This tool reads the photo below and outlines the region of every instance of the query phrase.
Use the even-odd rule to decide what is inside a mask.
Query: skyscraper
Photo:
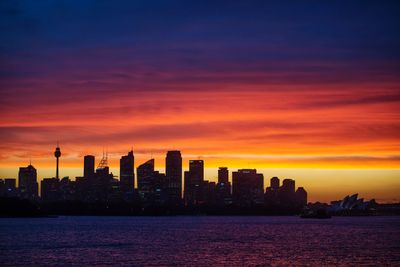
[[[84,177],[87,178],[92,177],[94,175],[95,171],[95,157],[92,155],[87,155],[85,156],[84,157]]]
[[[202,192],[203,194],[204,170],[204,160],[189,160],[189,171],[185,171],[184,176],[185,182],[185,186],[184,195],[186,205],[198,204],[203,201],[203,197]]]
[[[284,204],[282,205],[292,206],[296,203],[295,186],[295,181],[292,179],[284,179],[280,188],[279,193],[280,203]]]
[[[114,181],[113,174],[110,172],[108,164],[108,154],[103,152],[103,156],[99,164],[93,177],[95,177],[89,183],[91,195],[90,197],[96,201],[107,201],[113,193],[113,185]]]
[[[281,190],[286,193],[290,194],[294,194],[295,192],[295,181],[292,179],[284,179],[282,183],[282,185]]]
[[[262,204],[264,201],[264,191],[263,174],[258,174],[256,169],[240,169],[236,172],[232,172],[232,184],[233,194],[232,192],[233,199],[236,203],[242,206],[250,206],[254,204]]]
[[[220,167],[218,170],[218,183],[228,183],[229,181],[229,172],[227,167]]]
[[[218,171],[218,182],[216,186],[216,199],[218,204],[221,205],[229,204],[232,202],[231,195],[231,184],[229,181],[229,171],[227,167],[220,167]]]
[[[47,202],[53,202],[57,201],[61,199],[61,195],[59,190],[60,184],[60,182],[58,178],[44,178],[41,182],[41,197],[42,201]]]
[[[272,177],[270,181],[270,186],[272,190],[278,190],[280,186],[280,181],[278,177]]]
[[[270,187],[267,187],[265,192],[265,196],[264,201],[265,199],[265,203],[270,209],[277,207],[280,203],[279,204],[280,186],[280,181],[278,177],[272,177],[270,180]]]
[[[12,178],[6,178],[3,180],[4,179],[0,179],[0,196],[4,197],[16,197],[17,195],[16,184],[16,180]]]
[[[121,157],[120,162],[120,184],[121,192],[125,193],[128,192],[133,192],[134,190],[134,157],[132,149],[127,155]]]
[[[61,155],[60,147],[59,146],[57,141],[57,146],[55,151],[54,154],[56,158],[56,179],[59,179],[59,159]]]
[[[20,167],[19,169],[18,180],[18,184],[21,198],[23,198],[33,200],[37,199],[38,195],[37,170],[33,167],[31,164],[26,167]]]
[[[154,206],[158,200],[158,205],[161,200],[162,196],[161,196],[164,192],[164,183],[165,175],[158,172],[154,170],[154,159],[151,159],[146,162],[140,165],[137,169],[138,189],[139,195],[144,207]]]
[[[167,186],[168,196],[170,204],[175,205],[179,204],[181,201],[182,195],[181,197],[182,191],[182,159],[180,151],[168,151],[166,158],[166,172]]]
[[[307,206],[307,194],[306,190],[302,187],[298,187],[298,188],[295,193],[296,197],[296,204],[301,208],[303,208],[306,204]]]

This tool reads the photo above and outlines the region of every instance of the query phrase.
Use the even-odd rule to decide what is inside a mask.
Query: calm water
[[[254,265],[367,265],[385,265],[400,266],[400,217],[345,217],[326,220],[308,220],[295,217],[200,217],[74,217],[15,219],[0,219],[0,265],[10,266],[55,265],[77,266],[86,265],[192,265],[198,266],[213,265],[223,266]]]

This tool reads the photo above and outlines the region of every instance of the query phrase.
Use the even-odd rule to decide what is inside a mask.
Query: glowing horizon
[[[154,155],[157,167],[162,170],[166,150],[182,150],[185,169],[188,159],[200,157],[206,160],[207,179],[215,180],[217,166],[227,166],[231,170],[242,168],[256,168],[264,173],[266,187],[271,176],[289,176],[308,191],[311,201],[327,201],[358,192],[365,198],[374,198],[387,202],[400,201],[400,72],[398,7],[394,4],[330,3],[298,4],[254,3],[230,3],[229,7],[222,3],[159,3],[155,5],[131,2],[116,4],[95,1],[59,3],[22,1],[23,4],[8,2],[0,6],[3,43],[0,50],[0,178],[17,177],[18,167],[26,166],[31,158],[39,173],[39,179],[53,176],[55,143],[59,140],[61,148],[61,175],[82,176],[82,155],[92,154],[99,158],[104,147],[109,151],[111,168],[116,171],[120,157],[133,147],[136,159],[135,167]]]

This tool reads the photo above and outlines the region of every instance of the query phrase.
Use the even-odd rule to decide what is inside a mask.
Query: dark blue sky
[[[399,28],[400,4],[396,1],[0,1],[0,15],[2,72],[7,71],[7,64],[16,65],[14,70],[23,72],[25,67],[18,65],[22,57],[33,64],[52,59],[52,54],[62,52],[78,54],[83,50],[108,49],[115,49],[114,57],[104,59],[107,64],[123,64],[125,59],[162,67],[167,63],[184,67],[188,65],[206,69],[211,65],[218,69],[224,69],[224,65],[238,64],[242,67],[262,67],[256,63],[265,60],[304,61],[321,61],[329,62],[346,61],[390,61],[398,71],[400,39]],[[130,51],[118,56],[120,50]]]

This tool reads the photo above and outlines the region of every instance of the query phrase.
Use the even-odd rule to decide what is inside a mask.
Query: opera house
[[[353,194],[355,195],[347,196],[342,200],[336,201],[332,201],[330,206],[329,209],[330,212],[335,213],[346,211],[365,211],[370,210],[373,205],[374,207],[375,201],[374,199],[365,202],[363,198],[358,198],[358,194]]]

